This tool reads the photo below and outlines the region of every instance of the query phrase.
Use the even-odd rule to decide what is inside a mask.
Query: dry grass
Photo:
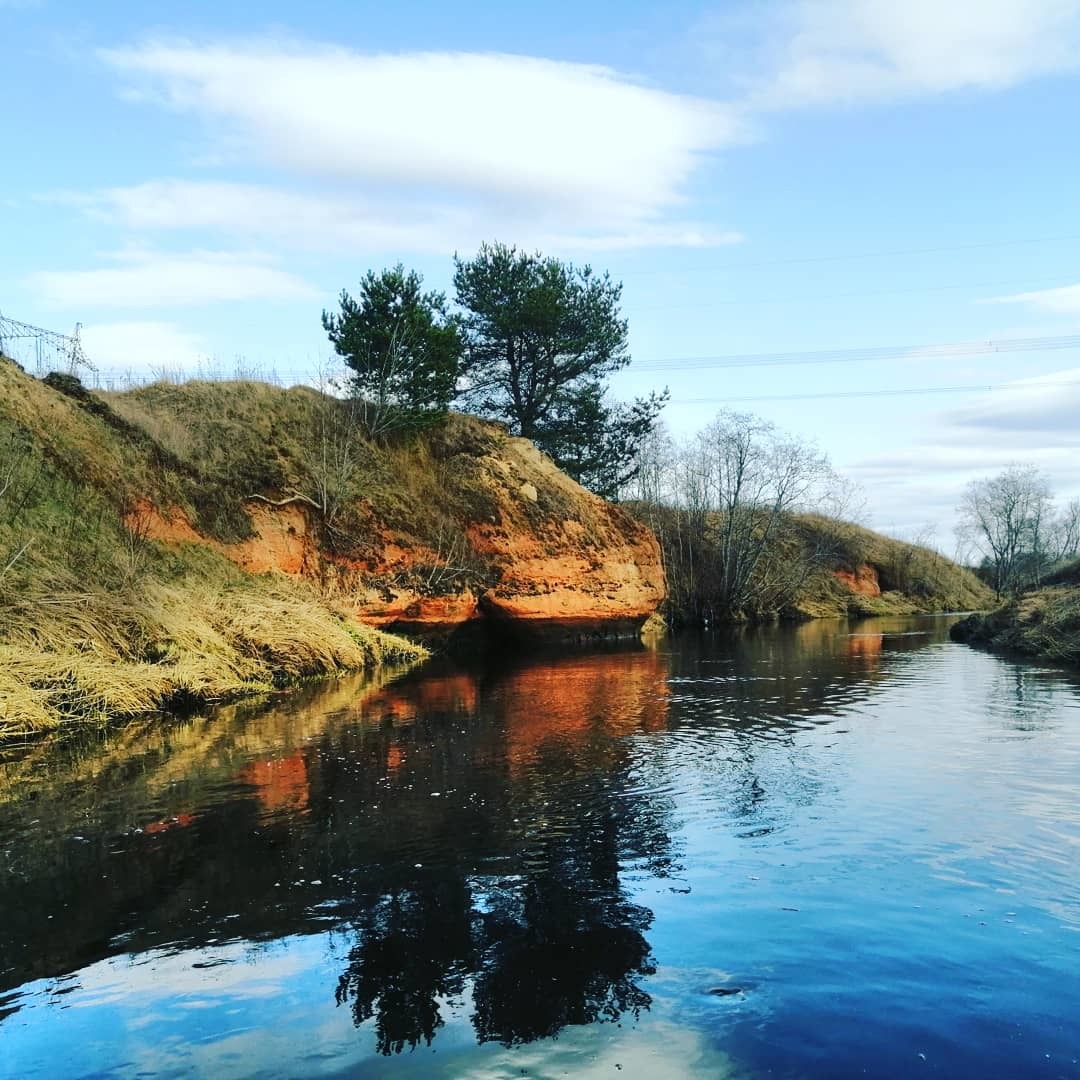
[[[1080,587],[1045,589],[1022,602],[1019,620],[1020,640],[1025,650],[1039,656],[1075,664],[1080,662]]]
[[[885,536],[854,524],[807,513],[798,518],[807,544],[820,553],[820,571],[809,579],[797,605],[802,613],[815,617],[843,615],[870,616],[985,609],[993,602],[992,592],[975,574],[930,548]],[[864,564],[877,571],[882,591],[878,597],[853,594],[836,579],[833,570],[855,571]]]
[[[92,652],[60,654],[34,651],[3,645],[0,649],[0,736],[22,735],[51,728],[71,720],[101,720],[150,712],[162,706],[169,682],[155,666],[121,661]]]
[[[1050,587],[1028,593],[988,616],[982,633],[977,638],[995,647],[1010,649],[1048,659],[1070,663],[1080,663],[1080,587]]]
[[[290,469],[315,393],[248,383],[145,388],[129,395],[79,396],[80,388],[48,387],[0,358],[0,737],[31,733],[72,721],[130,716],[180,703],[217,701],[267,691],[296,680],[391,662],[412,662],[426,655],[422,647],[350,622],[312,586],[294,578],[248,575],[205,547],[165,549],[127,531],[121,517],[133,499],[165,491],[241,509],[244,494]]]
[[[174,584],[146,581],[143,596],[116,597],[102,592],[50,596],[40,607],[7,605],[4,641],[0,646],[0,736],[22,735],[76,720],[100,721],[148,712],[181,702],[215,702],[270,690],[304,678],[335,674],[385,663],[417,661],[427,655],[422,647],[367,627],[351,626],[300,583],[263,577],[235,587],[197,581]]]
[[[953,627],[951,633],[954,639],[1000,650],[1011,651],[1075,665],[1080,664],[1080,586],[1071,584],[1037,589],[986,614],[972,616]]]

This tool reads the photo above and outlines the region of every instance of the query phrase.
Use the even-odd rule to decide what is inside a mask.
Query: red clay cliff
[[[502,636],[549,641],[636,634],[665,598],[665,584],[660,549],[651,531],[615,505],[593,495],[565,475],[529,441],[507,435],[498,428],[457,417],[448,430],[424,446],[377,463],[403,474],[354,501],[344,538],[328,536],[318,513],[303,499],[282,499],[280,491],[255,492],[243,504],[251,534],[242,539],[223,539],[200,527],[188,509],[141,499],[129,514],[129,526],[154,541],[210,545],[248,572],[276,572],[315,579],[361,622],[406,633],[447,635],[464,629],[483,629]]]

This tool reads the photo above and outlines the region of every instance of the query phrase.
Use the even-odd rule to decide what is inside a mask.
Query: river
[[[947,641],[948,618],[833,622],[675,638],[650,648],[451,665],[324,684],[192,719],[153,721],[0,749],[0,1074],[5,1076],[410,1077],[1080,1077],[1080,676],[992,656]]]

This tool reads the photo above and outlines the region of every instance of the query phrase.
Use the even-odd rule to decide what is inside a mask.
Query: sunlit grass
[[[266,692],[303,678],[331,675],[384,663],[417,661],[427,655],[422,647],[372,628],[349,625],[301,583],[265,577],[237,586],[216,586],[197,581],[171,584],[145,580],[143,593],[119,598],[102,591],[51,595],[39,606],[8,607],[0,651],[0,735],[17,735],[48,729],[64,722],[132,716],[176,703],[221,701],[252,693]]]
[[[150,496],[166,504],[176,500],[222,507],[221,529],[243,517],[243,499],[264,480],[272,481],[301,449],[294,442],[317,395],[309,390],[286,391],[254,383],[145,389],[135,396],[113,395],[129,417],[77,387],[60,393],[0,357],[0,737],[29,734],[74,721],[128,717],[182,703],[216,702],[274,689],[297,680],[425,657],[423,647],[358,624],[313,584],[291,576],[246,574],[210,547],[190,545],[166,548],[132,532],[123,522],[131,506]],[[155,413],[159,393],[171,400],[173,413]],[[266,476],[253,474],[248,461],[264,461]],[[274,438],[288,428],[294,439]]]

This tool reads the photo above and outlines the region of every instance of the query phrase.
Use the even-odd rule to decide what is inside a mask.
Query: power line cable
[[[778,395],[757,395],[730,397],[686,398],[672,399],[672,404],[722,404],[770,401],[791,401],[921,395],[964,392],[985,392],[1005,390],[1020,390],[1050,386],[1080,386],[1080,379],[1056,380],[1046,379],[1036,383],[1019,384],[1015,383],[979,384],[944,386],[825,392],[782,394]]]
[[[637,313],[642,314],[672,310],[685,310],[726,306],[745,306],[763,304],[828,301],[832,300],[954,291],[970,289],[1011,288],[1019,286],[1026,292],[1045,286],[1060,287],[1060,276],[1035,282],[1028,279],[1013,279],[1002,281],[955,284],[828,294],[802,294],[797,296],[699,301],[684,303],[636,308]]]
[[[900,345],[857,347],[821,350],[760,353],[703,355],[660,358],[633,363],[630,369],[636,372],[693,370],[767,366],[795,366],[834,363],[853,363],[869,361],[962,358],[1003,353],[1056,351],[1080,348],[1080,334],[1018,338],[988,339],[984,341],[945,343],[926,345]]]
[[[1024,238],[959,245],[888,250],[815,256],[805,256],[743,262],[728,262],[717,267],[704,269],[687,267],[685,272],[697,274],[714,270],[740,270],[759,267],[847,261],[853,260],[927,254],[938,254],[955,251],[983,250],[1004,247],[1057,242],[1072,242],[1080,239],[1079,235],[1060,235],[1046,237]],[[672,273],[672,270],[641,270],[627,272],[619,277],[659,276]]]

